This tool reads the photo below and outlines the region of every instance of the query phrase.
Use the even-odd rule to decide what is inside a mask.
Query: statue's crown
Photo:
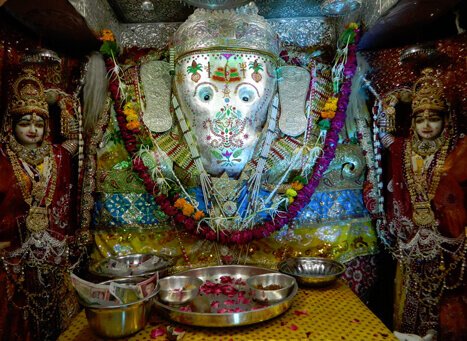
[[[175,33],[174,38],[175,60],[187,54],[194,52],[216,50],[224,50],[255,51],[267,54],[273,57],[278,57],[279,53],[279,42],[277,34],[269,24],[263,17],[258,15],[258,9],[252,2],[249,5],[241,7],[235,10],[214,10],[196,9],[192,15],[181,25]]]
[[[439,79],[435,77],[434,69],[427,68],[422,71],[422,76],[414,83],[413,90],[412,109],[413,115],[426,110],[443,111],[447,110],[447,103],[444,96],[443,85]]]
[[[49,113],[48,109],[48,105],[45,97],[43,85],[39,79],[33,75],[34,71],[26,68],[21,75],[14,81],[12,88],[12,98],[10,99],[8,111],[10,115],[22,115],[34,112],[39,115],[47,118]]]

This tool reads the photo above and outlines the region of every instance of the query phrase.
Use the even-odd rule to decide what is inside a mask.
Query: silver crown
[[[267,54],[273,57],[278,57],[279,53],[279,40],[277,34],[269,24],[263,17],[258,15],[258,10],[254,2],[239,8],[235,10],[214,10],[196,9],[192,15],[178,28],[174,35],[175,60],[187,54],[194,52],[214,50],[240,50],[255,51]]]

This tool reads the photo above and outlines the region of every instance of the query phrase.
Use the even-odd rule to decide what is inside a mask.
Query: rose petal
[[[166,334],[166,328],[164,327],[160,327],[156,328],[155,327],[152,331],[151,329],[150,337],[153,339],[157,338],[158,336],[162,336]]]

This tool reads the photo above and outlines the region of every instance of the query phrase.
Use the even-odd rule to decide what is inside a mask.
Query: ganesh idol
[[[361,178],[365,165],[364,157],[357,146],[340,146],[336,152],[337,163],[330,166],[328,184],[333,191],[340,189],[335,182],[345,182],[340,192],[323,191],[310,202],[311,193],[316,188],[307,185],[312,180],[313,170],[323,150],[326,133],[318,126],[316,117],[326,101],[310,95],[315,90],[327,96],[332,96],[332,83],[325,71],[315,70],[314,81],[308,67],[288,65],[279,58],[280,42],[272,26],[260,15],[254,5],[226,11],[196,10],[176,31],[172,40],[169,60],[164,60],[165,52],[156,52],[124,64],[107,60],[113,102],[108,116],[102,116],[103,135],[101,144],[96,146],[96,191],[92,224],[97,247],[92,257],[97,260],[117,254],[145,252],[157,252],[175,257],[178,270],[193,266],[244,263],[275,267],[279,261],[294,255],[335,256],[330,240],[345,240],[339,236],[353,229],[371,231],[371,224],[361,204]],[[360,247],[375,250],[376,235],[369,232],[367,237],[352,232],[352,241],[346,240],[351,258],[365,253],[355,250]],[[325,222],[344,214],[356,219],[341,226],[329,227]],[[326,231],[309,228],[315,221],[324,224]],[[342,165],[351,163],[352,167],[342,169]]]

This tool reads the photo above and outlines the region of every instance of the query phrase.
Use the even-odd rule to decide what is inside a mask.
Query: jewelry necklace
[[[41,232],[47,230],[49,225],[48,214],[48,207],[51,203],[55,192],[57,177],[57,166],[52,153],[50,153],[50,157],[44,158],[44,168],[42,174],[39,174],[39,179],[36,181],[34,175],[28,165],[23,163],[30,179],[32,183],[32,189],[28,190],[26,182],[23,176],[24,173],[18,159],[17,155],[7,146],[7,153],[10,159],[16,179],[20,187],[24,201],[30,206],[27,218],[26,219],[26,227],[31,232]],[[50,176],[48,176],[49,170],[50,168]]]
[[[421,179],[415,176],[412,163],[412,145],[409,141],[405,143],[404,154],[404,173],[413,209],[413,219],[416,225],[420,227],[432,227],[435,222],[435,218],[434,213],[431,207],[431,201],[434,197],[440,180],[442,168],[446,158],[449,145],[449,141],[445,140],[437,157],[432,162],[436,163],[433,170],[433,174],[429,183],[429,173],[427,172],[424,178],[423,176],[424,183],[420,183]]]
[[[433,140],[420,140],[418,136],[415,133],[414,136],[412,140],[412,150],[417,154],[423,157],[427,156],[432,155],[438,151],[440,147],[444,144],[445,140],[446,140],[443,133],[435,139]]]
[[[45,141],[38,147],[29,149],[18,143],[14,136],[10,136],[9,142],[8,144],[12,151],[22,160],[26,162],[31,165],[36,166],[42,163],[45,157],[50,154],[51,148],[49,141]]]

